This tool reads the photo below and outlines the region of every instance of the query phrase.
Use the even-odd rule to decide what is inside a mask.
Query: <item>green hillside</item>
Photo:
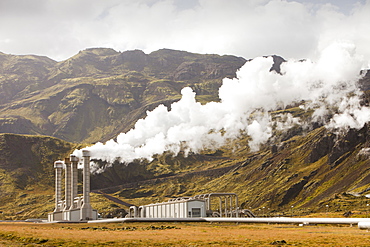
[[[301,214],[317,212],[325,212],[327,204],[332,212],[340,215],[348,211],[357,212],[356,217],[365,217],[367,201],[365,197],[370,183],[369,154],[360,151],[369,145],[369,130],[367,126],[357,132],[353,130],[342,136],[328,132],[324,127],[320,127],[304,135],[295,135],[283,141],[277,146],[268,144],[258,152],[249,153],[246,143],[247,139],[243,137],[216,151],[206,151],[186,157],[180,154],[174,158],[171,153],[158,156],[151,162],[145,161],[138,161],[128,164],[115,163],[103,173],[92,175],[91,186],[93,190],[112,195],[128,203],[136,205],[163,201],[170,198],[215,192],[234,192],[238,194],[241,208],[249,208],[258,213],[264,206],[266,214],[289,214],[292,207]],[[55,138],[45,137],[3,134],[0,139],[1,174],[0,187],[1,192],[0,209],[3,219],[18,219],[44,217],[54,208],[54,174],[52,161],[68,156],[76,146]],[[108,200],[102,195],[93,193],[92,204],[104,215],[120,213],[120,208],[128,208]]]
[[[164,49],[148,54],[138,51],[117,52],[111,49],[87,49],[64,62],[56,62],[44,57],[32,56],[16,56],[0,53],[0,134],[0,169],[0,219],[20,219],[44,217],[54,209],[54,174],[53,161],[67,157],[74,150],[90,143],[107,140],[130,129],[136,121],[160,104],[169,105],[180,98],[180,91],[185,86],[191,86],[197,93],[197,100],[203,103],[218,100],[217,92],[223,77],[235,77],[235,72],[245,63],[245,59],[233,56],[205,55]],[[294,211],[301,214],[329,212],[339,215],[349,211],[355,212],[355,217],[364,217],[370,180],[369,160],[370,152],[369,128],[367,124],[360,130],[349,129],[347,133],[334,133],[317,124],[310,128],[294,127],[287,132],[275,131],[274,138],[257,152],[249,152],[247,136],[241,136],[217,150],[204,150],[199,154],[190,153],[186,158],[182,152],[176,158],[170,153],[155,156],[153,161],[137,160],[128,164],[115,163],[102,173],[92,175],[91,186],[94,191],[108,194],[135,205],[163,201],[169,198],[216,192],[234,192],[238,194],[241,208],[249,208],[259,214],[288,214]],[[102,194],[93,193],[91,205],[105,215],[120,216],[127,207],[109,200]],[[295,116],[303,114],[298,107],[292,106],[271,114],[288,112]],[[360,82],[362,90],[369,90],[370,74]],[[275,56],[273,69],[277,70],[283,59]],[[365,91],[362,104],[369,104],[369,91]],[[107,165],[100,161],[100,165]]]
[[[245,59],[233,56],[204,55],[165,49],[154,52],[148,55],[139,50],[122,52],[117,52],[111,49],[96,48],[85,50],[65,61],[58,63],[44,57],[30,56],[17,56],[0,54],[0,133],[33,134],[54,136],[67,141],[91,143],[111,139],[121,132],[125,132],[132,128],[135,122],[145,116],[146,110],[151,110],[160,104],[169,105],[173,102],[179,100],[181,96],[180,92],[183,87],[190,86],[197,94],[200,102],[218,101],[218,89],[225,77],[235,77],[237,70],[245,63]]]
[[[44,215],[53,208],[53,202],[54,174],[53,161],[68,154],[79,146],[52,137],[42,136],[32,136],[9,134],[0,134],[0,206],[1,216],[5,219],[11,219],[18,216],[23,217],[38,215]]]

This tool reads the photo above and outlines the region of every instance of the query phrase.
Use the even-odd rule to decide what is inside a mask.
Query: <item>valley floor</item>
[[[356,227],[342,226],[306,226],[302,227],[293,225],[242,224],[228,223],[196,223],[192,222],[186,223],[130,223],[108,224],[47,224],[0,222],[0,246],[82,246],[197,246],[319,246],[370,246],[370,232],[362,231]]]

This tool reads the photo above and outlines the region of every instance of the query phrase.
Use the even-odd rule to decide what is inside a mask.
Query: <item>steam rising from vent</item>
[[[166,151],[171,151],[176,155],[179,151],[192,152],[196,153],[206,148],[217,148],[223,145],[227,140],[235,138],[244,133],[250,136],[249,144],[251,151],[257,151],[260,145],[272,137],[274,129],[281,130],[286,130],[297,124],[304,124],[301,119],[295,118],[290,114],[286,114],[273,117],[270,112],[292,104],[301,104],[300,109],[314,111],[311,121],[324,123],[328,128],[361,128],[370,118],[370,108],[360,105],[361,92],[357,85],[363,63],[362,58],[356,54],[355,46],[348,43],[335,43],[323,50],[317,62],[306,60],[301,61],[289,60],[281,65],[281,74],[269,70],[273,63],[272,57],[258,57],[246,63],[237,73],[237,79],[224,79],[219,91],[220,102],[212,102],[202,105],[195,100],[195,94],[190,87],[181,90],[182,97],[180,101],[172,104],[170,111],[163,104],[147,114],[146,119],[140,119],[130,131],[118,135],[117,141],[111,140],[105,143],[98,143],[88,148],[91,153],[92,158],[100,159],[112,162],[116,159],[127,162],[137,159],[145,158],[150,160],[154,154],[161,154]],[[80,150],[76,150],[74,154],[81,157]]]

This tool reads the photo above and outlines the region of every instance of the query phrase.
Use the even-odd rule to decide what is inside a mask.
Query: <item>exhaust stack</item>
[[[81,208],[81,220],[88,220],[92,218],[92,209],[90,203],[90,152],[87,150],[82,150],[83,158],[83,204]]]
[[[59,221],[78,221],[95,220],[98,218],[98,214],[96,210],[93,210],[90,204],[90,153],[87,149],[82,151],[83,157],[83,195],[78,198],[78,166],[79,158],[71,154],[69,158],[65,158],[64,162],[59,160],[54,162],[55,174],[55,210],[51,213],[48,214],[48,222]],[[63,201],[62,199],[62,173],[63,167],[65,170],[65,196]]]
[[[63,211],[65,211],[70,209],[71,201],[70,196],[71,198],[71,163],[69,158],[65,158],[65,162],[64,160],[65,166],[65,205]]]
[[[71,200],[70,208],[71,210],[76,208],[78,206],[74,203],[76,196],[77,198],[78,186],[78,170],[77,168],[79,159],[74,155],[70,155],[71,167],[71,196],[70,200]]]
[[[55,174],[55,208],[54,212],[59,212],[62,210],[60,202],[61,200],[61,180],[63,165],[63,161],[59,160],[54,162]]]

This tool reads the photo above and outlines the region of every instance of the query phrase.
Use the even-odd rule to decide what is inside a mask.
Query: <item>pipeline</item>
[[[255,218],[235,218],[206,217],[201,218],[117,218],[111,219],[91,220],[87,223],[101,223],[134,222],[223,222],[246,223],[265,223],[288,224],[300,224],[304,225],[315,224],[339,224],[358,225],[359,229],[370,229],[370,218],[291,218],[287,217]]]

